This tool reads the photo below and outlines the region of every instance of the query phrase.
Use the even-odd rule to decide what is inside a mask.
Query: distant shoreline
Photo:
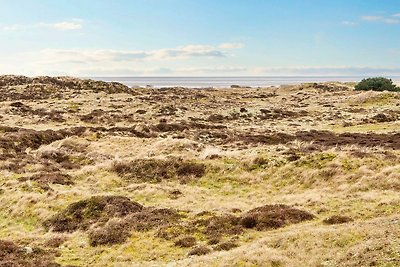
[[[176,87],[199,88],[226,88],[235,85],[242,87],[262,87],[288,85],[292,85],[304,83],[323,82],[357,82],[370,76],[365,76],[248,76],[226,77],[216,77],[206,76],[202,77],[198,76],[188,77],[171,76],[133,77],[105,77],[81,77],[110,82],[118,82],[131,87],[152,87],[156,88],[165,87]],[[392,79],[395,83],[400,84],[400,76],[385,76]]]

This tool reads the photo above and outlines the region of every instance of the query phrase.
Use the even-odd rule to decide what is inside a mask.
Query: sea
[[[202,88],[211,88],[209,87],[218,88],[229,87],[232,85],[238,85],[244,87],[260,87],[275,86],[296,84],[314,82],[331,82],[335,81],[342,82],[357,82],[367,77],[361,76],[262,76],[242,76],[240,77],[89,77],[92,79],[97,80],[119,82],[131,87],[153,87],[157,88],[166,87],[177,87]],[[400,76],[390,77],[395,83],[400,83]]]

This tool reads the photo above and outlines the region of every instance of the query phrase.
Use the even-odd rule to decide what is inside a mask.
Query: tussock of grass
[[[130,179],[146,182],[161,182],[162,180],[179,179],[182,183],[193,177],[196,178],[202,177],[206,171],[206,167],[204,164],[185,161],[178,159],[167,159],[163,160],[157,159],[140,159],[130,162],[116,162],[111,169],[120,175]]]

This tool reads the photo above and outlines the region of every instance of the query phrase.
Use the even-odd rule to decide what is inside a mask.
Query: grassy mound
[[[118,175],[125,177],[128,179],[137,180],[143,182],[161,182],[162,180],[166,180],[176,178],[183,182],[184,182],[193,177],[198,178],[204,176],[206,171],[206,166],[203,164],[186,161],[179,159],[167,159],[163,160],[159,159],[138,159],[131,162],[122,162],[114,164],[113,169]]]
[[[274,229],[282,227],[289,224],[293,224],[308,220],[312,220],[314,217],[313,215],[305,211],[300,210],[286,205],[278,204],[280,205],[267,205],[260,207],[254,209],[249,211],[242,216],[241,223],[245,228],[256,228],[257,230],[261,230]]]
[[[120,196],[95,196],[88,199],[79,201],[71,204],[64,210],[44,222],[44,226],[47,228],[57,232],[71,232],[80,229],[87,229],[90,225],[99,221],[107,221],[113,217],[123,217],[131,213],[138,212],[143,208],[140,204],[133,202],[128,198]]]

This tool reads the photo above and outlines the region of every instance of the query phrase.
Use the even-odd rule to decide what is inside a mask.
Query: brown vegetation
[[[146,182],[161,182],[162,180],[166,180],[176,178],[185,183],[189,178],[198,178],[203,176],[206,171],[206,166],[203,164],[185,161],[173,158],[175,159],[168,159],[164,160],[156,159],[140,159],[129,162],[118,162],[114,164],[113,171],[130,180],[134,180]]]
[[[128,199],[129,198],[118,196],[95,196],[88,199],[82,200],[71,204],[64,210],[44,222],[43,225],[47,228],[57,232],[70,232],[79,229],[87,229],[90,225],[100,221],[106,222],[113,217],[122,217],[132,213],[137,212],[143,209],[141,205]]]
[[[384,92],[354,92],[351,84],[323,83],[260,88],[194,89],[180,88],[129,88],[124,85],[63,77],[37,77],[1,76],[0,85],[0,235],[11,242],[0,241],[0,266],[59,266],[53,262],[68,266],[138,265],[143,266],[231,266],[247,264],[253,266],[309,266],[398,265],[400,165],[399,94]],[[322,219],[313,221],[314,214]]]
[[[333,224],[341,224],[351,222],[353,221],[353,219],[347,216],[333,215],[335,216],[332,216],[323,220],[323,223],[332,225]]]
[[[241,220],[241,224],[246,228],[255,228],[258,230],[263,230],[279,228],[289,224],[297,223],[308,220],[312,220],[314,217],[313,215],[305,211],[300,210],[292,207],[280,204],[281,205],[267,205],[260,207],[254,209],[247,212],[242,216]]]
[[[21,247],[10,241],[0,240],[0,266],[5,267],[9,266],[22,267],[52,267],[61,266],[53,261],[56,254],[53,252],[49,251],[39,248]]]

